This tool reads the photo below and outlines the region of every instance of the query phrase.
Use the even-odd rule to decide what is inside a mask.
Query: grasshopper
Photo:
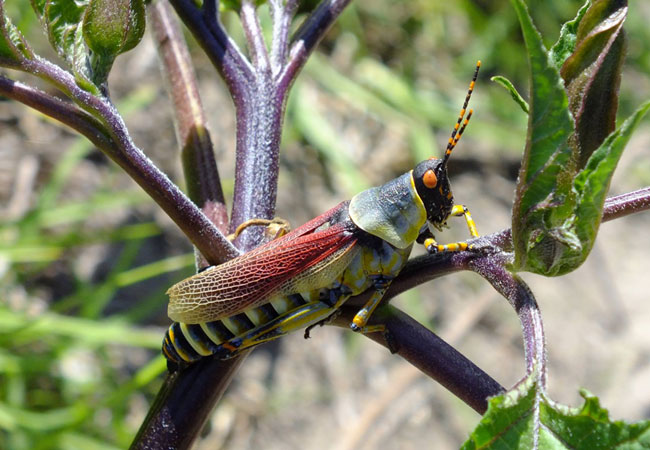
[[[383,325],[368,325],[368,321],[394,278],[398,275],[408,260],[414,242],[421,242],[429,253],[461,251],[468,249],[466,241],[439,246],[429,228],[442,230],[450,216],[464,216],[472,238],[479,236],[475,224],[466,206],[454,204],[447,173],[447,162],[471,118],[472,110],[466,111],[480,68],[479,61],[444,155],[441,159],[431,158],[419,163],[414,169],[383,185],[366,190],[292,231],[223,264],[209,268],[172,286],[167,292],[170,298],[168,314],[175,323],[169,328],[163,343],[163,352],[171,363],[191,363],[203,357],[214,355],[219,358],[233,357],[244,350],[303,328],[310,328],[331,318],[349,297],[371,289],[371,297],[355,316],[350,326],[353,331],[365,333],[384,331]],[[257,226],[261,222],[255,219],[250,223]]]

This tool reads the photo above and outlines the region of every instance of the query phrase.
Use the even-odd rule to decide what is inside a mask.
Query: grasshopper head
[[[471,109],[467,113],[467,108],[477,79],[481,61],[478,62],[463,105],[456,123],[449,139],[443,159],[430,158],[418,164],[413,171],[412,175],[417,192],[424,204],[429,223],[439,230],[445,223],[453,207],[453,199],[447,173],[447,163],[452,152],[458,143],[473,113]]]
[[[446,221],[450,213],[453,206],[453,197],[451,190],[447,173],[446,159],[437,159],[431,158],[418,164],[413,171],[412,175],[417,192],[421,199],[425,207],[427,215],[427,219],[434,227],[439,229]]]

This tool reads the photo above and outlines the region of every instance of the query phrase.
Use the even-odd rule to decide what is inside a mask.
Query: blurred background
[[[167,326],[165,289],[194,272],[192,247],[176,227],[125,174],[83,138],[21,105],[0,98],[0,449],[123,448],[130,443],[161,383],[166,366],[158,349]],[[483,235],[509,227],[515,181],[525,137],[527,118],[503,88],[488,80],[493,75],[507,76],[523,94],[527,91],[527,62],[516,18],[508,0],[440,2],[424,1],[356,0],[325,37],[294,86],[288,105],[283,138],[277,214],[297,226],[362,190],[397,177],[426,156],[439,155],[454,124],[477,60],[484,62],[472,101],[475,114],[449,165],[455,199],[469,207]],[[299,333],[253,351],[214,414],[196,448],[263,449],[363,449],[458,448],[480,417],[434,382],[368,339],[331,327],[315,329],[309,342]],[[559,402],[579,407],[581,386],[599,396],[614,418],[632,421],[650,417],[650,305],[646,285],[650,215],[641,214],[604,224],[591,256],[577,272],[554,280],[523,273],[543,312],[548,347],[550,396]],[[519,322],[512,308],[479,276],[462,273],[428,283],[397,298],[394,303],[428,325],[507,388],[525,375]],[[182,183],[169,101],[163,87],[154,45],[148,35],[136,49],[118,58],[110,79],[110,90],[138,146],[178,183]],[[233,106],[223,85],[205,56],[189,37],[226,194],[232,194],[235,140]],[[619,118],[623,119],[650,96],[650,3],[633,1],[627,22],[628,52],[622,80]],[[650,185],[650,121],[645,120],[626,149],[611,186],[612,196]],[[530,11],[548,46],[556,40],[562,23],[574,17],[582,1],[551,0],[534,3]],[[27,0],[6,2],[10,16],[40,54],[55,60]],[[244,45],[237,17],[228,12],[222,19],[237,41]],[[449,242],[467,235],[461,219],[438,239]],[[32,77],[8,71],[9,76],[39,85]],[[268,11],[263,7],[263,23],[269,25]]]

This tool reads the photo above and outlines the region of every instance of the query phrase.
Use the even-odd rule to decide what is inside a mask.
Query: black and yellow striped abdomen
[[[242,339],[253,331],[273,322],[281,316],[306,304],[306,300],[300,295],[290,295],[272,301],[259,307],[255,307],[233,316],[219,320],[197,324],[187,324],[175,322],[169,328],[164,339],[162,349],[163,353],[168,360],[178,363],[183,362],[194,362],[205,356],[215,355],[219,358],[223,359],[234,356]]]

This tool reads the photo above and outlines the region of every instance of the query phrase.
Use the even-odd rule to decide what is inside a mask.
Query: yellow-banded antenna
[[[469,110],[466,118],[465,116],[468,104],[474,89],[475,83],[476,82],[481,64],[479,59],[476,66],[475,72],[471,81],[469,87],[464,103],[456,123],[449,139],[445,154],[443,160],[443,164],[446,164],[452,151],[458,143],[473,113],[473,110]]]

